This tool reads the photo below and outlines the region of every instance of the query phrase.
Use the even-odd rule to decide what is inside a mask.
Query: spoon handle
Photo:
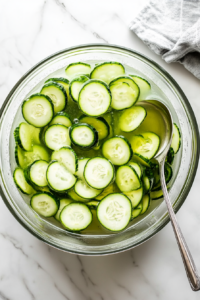
[[[161,185],[164,197],[168,210],[172,225],[175,235],[179,248],[185,268],[189,282],[193,291],[197,291],[200,290],[200,279],[198,275],[196,267],[191,254],[178,224],[174,211],[170,200],[165,181],[164,170],[165,159],[160,164],[159,168],[160,170],[161,181]]]

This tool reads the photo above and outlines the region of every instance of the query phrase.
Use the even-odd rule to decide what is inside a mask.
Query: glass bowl
[[[1,109],[0,118],[0,143],[1,147],[0,158],[0,193],[6,205],[17,220],[32,234],[49,245],[68,252],[86,255],[99,255],[110,254],[126,250],[137,246],[151,237],[164,227],[170,221],[164,200],[154,202],[149,213],[133,222],[127,229],[119,233],[113,234],[103,234],[99,235],[89,234],[74,234],[56,226],[40,217],[30,208],[28,197],[22,196],[16,187],[13,180],[12,174],[16,164],[14,154],[14,144],[13,131],[21,119],[21,103],[29,94],[38,91],[44,81],[50,74],[62,70],[64,76],[64,67],[73,62],[82,61],[86,62],[105,61],[117,61],[123,64],[128,68],[134,68],[136,74],[143,74],[163,92],[161,99],[171,110],[174,120],[180,128],[182,135],[182,141],[181,148],[173,168],[175,176],[170,189],[170,197],[176,213],[184,202],[191,187],[196,173],[199,157],[199,134],[196,120],[191,107],[186,97],[181,89],[172,77],[167,72],[154,62],[140,54],[126,48],[112,45],[94,44],[79,46],[63,50],[50,56],[39,63],[24,75],[16,84],[7,97]],[[151,98],[156,98],[151,94]]]

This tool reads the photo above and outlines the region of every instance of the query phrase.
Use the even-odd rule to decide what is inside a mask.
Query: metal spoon
[[[161,114],[165,127],[166,131],[164,137],[165,138],[161,138],[161,144],[159,149],[155,157],[159,165],[159,168],[161,185],[165,201],[168,209],[169,215],[175,235],[179,248],[185,268],[189,282],[193,291],[197,291],[200,290],[200,279],[198,275],[196,267],[191,254],[178,224],[168,193],[165,181],[164,168],[165,161],[167,153],[169,150],[171,144],[173,132],[173,125],[172,118],[171,114],[169,110],[162,102],[155,100],[145,100],[138,103],[144,106],[148,109],[148,107],[157,110],[157,112]]]

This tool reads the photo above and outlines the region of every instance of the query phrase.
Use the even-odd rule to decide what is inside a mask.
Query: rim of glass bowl
[[[51,59],[57,56],[67,52],[75,50],[92,49],[97,47],[100,48],[108,48],[126,51],[131,55],[135,55],[147,63],[159,72],[173,89],[175,90],[177,95],[183,106],[188,118],[190,121],[190,125],[194,136],[193,141],[193,152],[195,152],[190,163],[190,167],[189,171],[185,180],[187,183],[186,187],[183,187],[178,197],[174,203],[174,209],[176,213],[180,208],[184,202],[192,186],[196,173],[198,165],[199,159],[199,146],[200,142],[199,137],[199,132],[197,122],[194,113],[188,100],[181,88],[168,72],[155,62],[140,53],[128,48],[112,44],[96,44],[88,44],[80,45],[64,49],[53,54],[45,58],[35,65],[20,78],[20,79],[14,86],[6,98],[0,110],[0,119],[2,122],[2,116],[5,108],[9,100],[16,90],[26,77],[30,74],[41,65]],[[160,221],[158,225],[152,229],[152,231],[149,236],[144,236],[144,238],[133,245],[129,245],[125,247],[114,249],[110,251],[106,251],[95,253],[86,252],[82,251],[74,251],[66,249],[57,245],[56,246],[50,241],[35,232],[32,227],[29,227],[25,220],[20,218],[17,213],[12,207],[5,195],[1,186],[0,187],[0,194],[4,202],[12,214],[24,228],[25,228],[32,234],[39,239],[55,248],[68,252],[76,254],[89,255],[104,255],[116,253],[128,250],[139,245],[143,243],[149,239],[161,230],[169,221],[169,217],[167,212]],[[183,201],[178,201],[181,195]],[[0,170],[0,176],[2,177],[2,170]],[[1,177],[2,183],[3,179]]]

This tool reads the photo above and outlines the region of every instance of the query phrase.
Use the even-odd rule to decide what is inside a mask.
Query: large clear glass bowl
[[[191,107],[186,97],[181,89],[172,77],[167,72],[154,62],[140,54],[126,48],[112,45],[94,44],[96,45],[86,45],[70,48],[54,54],[36,65],[21,78],[11,91],[5,101],[1,109],[0,118],[0,143],[1,147],[0,156],[0,175],[1,195],[7,206],[16,219],[31,233],[48,244],[65,251],[73,253],[88,255],[96,255],[111,254],[135,247],[142,243],[151,237],[164,227],[170,221],[164,201],[154,202],[149,213],[138,219],[129,227],[125,231],[115,234],[103,234],[99,235],[89,234],[84,235],[71,233],[41,218],[30,208],[28,198],[22,198],[22,196],[15,186],[12,176],[12,172],[16,165],[14,155],[14,145],[13,130],[17,125],[21,117],[20,112],[20,106],[29,93],[40,87],[40,83],[53,72],[62,69],[70,63],[80,61],[117,61],[122,63],[128,68],[134,68],[136,72],[142,73],[154,83],[165,95],[162,100],[167,104],[171,111],[175,122],[179,125],[182,135],[182,142],[180,151],[174,167],[174,179],[170,191],[170,197],[176,213],[181,206],[186,198],[194,179],[197,168],[199,156],[199,133],[195,117]]]

